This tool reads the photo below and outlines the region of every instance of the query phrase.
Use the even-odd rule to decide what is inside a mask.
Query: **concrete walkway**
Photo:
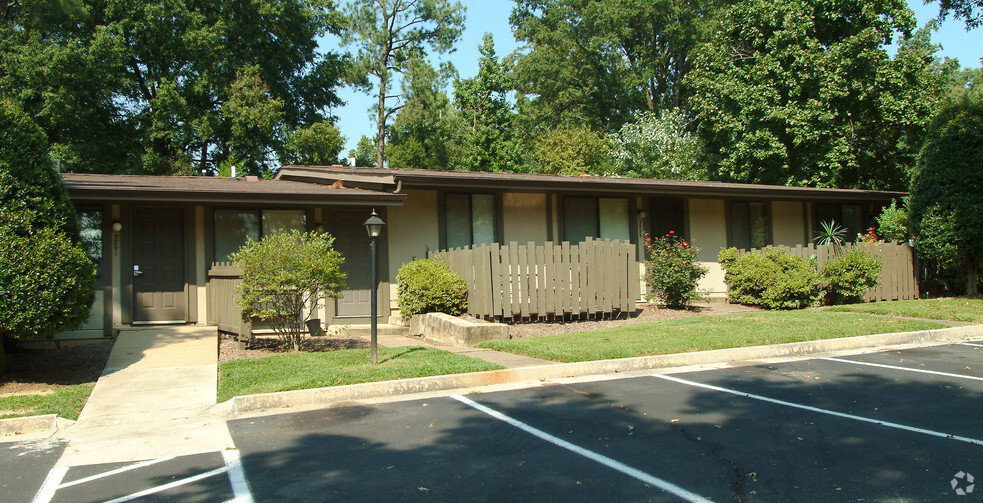
[[[69,439],[68,447],[56,466],[74,466],[87,464],[132,461],[170,456],[219,451],[233,447],[222,413],[216,410],[218,335],[216,327],[182,327],[123,329],[116,340],[105,369],[75,424],[62,431],[60,436]]]

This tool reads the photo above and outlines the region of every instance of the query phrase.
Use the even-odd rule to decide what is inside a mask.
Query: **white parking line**
[[[228,474],[235,498],[229,502],[242,503],[253,503],[253,498],[241,463],[241,459],[239,451],[230,449],[221,452],[228,470]]]
[[[89,482],[135,469],[137,469],[173,459],[173,457],[164,457],[133,464],[109,471],[80,479],[58,485],[57,489],[61,489]]]
[[[959,343],[962,345],[978,347],[983,347],[983,344],[969,343]]]
[[[141,491],[122,497],[107,501],[106,503],[121,503],[134,500],[147,495],[153,494],[184,485],[227,472],[229,467],[221,467],[216,469],[194,476],[179,480],[163,485]]]
[[[648,484],[658,487],[663,490],[688,501],[695,502],[709,502],[710,500],[662,479],[656,477],[597,453],[563,440],[469,399],[460,395],[452,395],[451,398],[478,410],[541,439],[568,450],[634,478]]]
[[[739,391],[701,383],[686,380],[666,375],[654,374],[650,376],[687,385],[735,395],[803,410],[869,423],[942,438],[956,440],[976,445],[983,445],[983,440],[951,434],[920,428],[844,413],[819,408]]]
[[[929,374],[960,378],[981,381],[983,381],[983,378],[974,376],[970,376],[958,374],[910,368],[890,365],[856,361],[829,357],[823,357],[818,359],[838,362],[884,368],[907,371],[912,372]]]
[[[40,489],[33,499],[31,503],[47,503],[51,501],[61,482],[68,470],[68,467],[58,467],[50,470],[47,475]]]

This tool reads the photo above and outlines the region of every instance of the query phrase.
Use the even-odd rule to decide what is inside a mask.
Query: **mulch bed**
[[[96,343],[52,349],[36,349],[10,348],[6,355],[8,373],[0,375],[0,396],[46,393],[58,388],[73,385],[94,383],[99,377],[104,369],[112,347],[112,340]]]
[[[292,347],[280,340],[275,336],[261,336],[255,337],[249,347],[245,348],[229,334],[220,333],[219,364],[240,359],[251,359],[267,357],[292,351]],[[368,348],[369,342],[356,339],[321,336],[319,337],[305,337],[302,343],[301,351],[308,352],[319,352],[343,349]]]

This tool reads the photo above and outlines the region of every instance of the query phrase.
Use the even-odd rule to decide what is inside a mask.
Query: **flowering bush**
[[[677,309],[684,308],[690,301],[704,298],[697,290],[698,281],[709,271],[697,261],[698,249],[672,231],[664,236],[655,238],[646,237],[647,263],[645,279],[650,291],[649,299],[657,298],[665,303],[668,308]]]

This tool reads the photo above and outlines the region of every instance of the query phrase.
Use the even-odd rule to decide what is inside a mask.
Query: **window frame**
[[[585,236],[597,240],[601,240],[602,227],[601,199],[623,200],[627,202],[627,215],[628,235],[627,242],[634,244],[636,240],[635,235],[637,231],[637,223],[633,217],[636,213],[635,208],[635,198],[628,196],[621,196],[613,195],[597,196],[589,195],[569,194],[562,197],[559,202],[558,207],[561,213],[558,223],[562,225],[562,237],[561,242],[566,242],[575,243],[569,239],[568,233],[567,216],[567,202],[570,200],[580,199],[593,200],[594,204],[596,225],[592,236]]]
[[[448,212],[448,196],[465,196],[467,204],[468,244],[454,248],[471,246],[475,246],[475,233],[474,196],[486,196],[492,199],[491,217],[492,239],[490,243],[501,243],[501,237],[500,225],[501,219],[501,203],[499,194],[488,192],[466,192],[454,191],[452,192],[444,192],[441,196],[440,230],[444,249],[450,249],[450,234]]]
[[[219,257],[217,248],[219,241],[216,235],[218,227],[215,223],[218,212],[251,213],[258,216],[258,239],[263,239],[266,235],[263,216],[263,211],[293,211],[300,212],[303,218],[303,222],[304,228],[301,232],[310,232],[312,228],[310,211],[306,208],[253,208],[231,207],[219,207],[212,210],[211,227],[211,238],[212,242],[211,250],[213,258],[213,262],[218,262],[231,261],[231,258],[223,257]]]
[[[763,200],[742,199],[740,200],[728,200],[725,206],[725,218],[727,247],[737,247],[736,240],[734,234],[734,207],[738,205],[747,205],[747,223],[748,234],[747,238],[749,246],[747,249],[758,248],[762,248],[774,245],[774,225],[771,201]],[[753,225],[751,219],[751,205],[760,204],[764,206],[765,210],[766,235],[765,240],[765,244],[759,247],[753,246]]]

